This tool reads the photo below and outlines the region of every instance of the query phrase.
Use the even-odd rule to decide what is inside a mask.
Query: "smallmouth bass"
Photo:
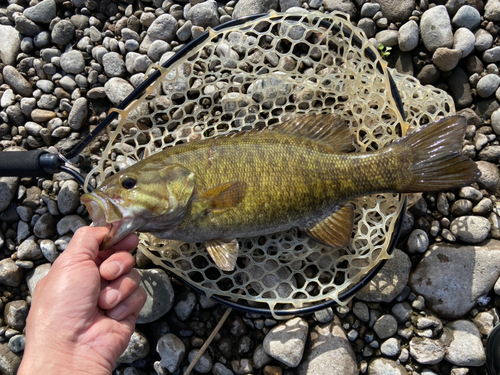
[[[220,269],[231,272],[235,267],[239,249],[236,238],[270,234],[298,227],[319,243],[336,248],[345,247],[351,238],[354,216],[353,208],[347,201],[359,196],[385,192],[405,193],[439,191],[456,188],[472,183],[479,175],[479,170],[473,161],[460,153],[466,126],[465,118],[456,116],[449,117],[423,127],[383,149],[367,153],[352,153],[352,139],[349,129],[338,115],[305,115],[268,129],[238,133],[175,146],[153,155],[108,178],[93,192],[81,197],[96,225],[111,227],[100,248],[108,248],[133,231],[147,232],[159,238],[191,242],[204,242],[211,257]]]

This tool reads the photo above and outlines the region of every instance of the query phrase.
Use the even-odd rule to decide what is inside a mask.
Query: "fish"
[[[239,249],[237,239],[275,233],[297,228],[326,247],[339,248],[347,246],[351,238],[354,218],[353,198],[378,193],[405,193],[442,191],[468,185],[477,179],[480,173],[475,163],[460,152],[467,124],[463,117],[451,116],[421,127],[405,137],[379,150],[368,152],[353,152],[352,133],[341,116],[334,114],[315,114],[301,116],[263,130],[244,131],[178,145],[152,155],[105,179],[97,189],[81,197],[95,225],[108,227],[109,231],[101,245],[101,249],[108,248],[129,234],[136,231],[149,233],[159,238],[194,243],[203,243],[215,264],[223,271],[235,270]]]

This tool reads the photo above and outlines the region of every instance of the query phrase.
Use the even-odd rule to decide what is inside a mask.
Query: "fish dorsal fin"
[[[211,257],[215,263],[221,270],[226,271],[233,271],[235,267],[239,251],[239,245],[236,239],[231,240],[219,239],[215,239],[206,242],[205,245],[208,252]]]
[[[315,225],[311,228],[306,228],[304,231],[312,238],[325,245],[336,248],[341,248],[346,246],[349,242],[352,233],[354,218],[354,210],[352,204],[348,204],[343,206],[339,206],[330,216]]]
[[[296,135],[323,142],[334,152],[348,152],[353,150],[352,137],[347,123],[339,115],[327,114],[317,114],[313,115],[308,115],[297,117],[269,129],[269,131]]]
[[[222,184],[221,184],[207,190],[199,196],[199,201],[205,201],[207,205],[207,209],[211,212],[220,212],[234,207],[242,201],[246,194],[247,184],[241,181],[234,181]]]

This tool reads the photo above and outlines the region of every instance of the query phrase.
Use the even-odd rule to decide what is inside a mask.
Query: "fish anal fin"
[[[317,114],[313,115],[308,115],[294,118],[272,128],[268,131],[279,132],[297,135],[325,143],[333,152],[349,152],[353,150],[352,136],[346,121],[342,119],[339,115],[329,114]]]
[[[338,248],[346,247],[351,238],[354,219],[354,210],[352,204],[347,204],[343,206],[340,206],[329,216],[312,227],[303,230],[313,239],[327,246]]]
[[[239,245],[236,239],[231,240],[221,239],[213,239],[215,240],[210,240],[205,243],[206,248],[209,254],[215,263],[221,270],[226,271],[232,271],[235,269],[236,263],[238,257],[239,249]]]
[[[222,184],[221,184],[207,190],[199,196],[199,201],[205,201],[208,210],[212,212],[220,212],[234,207],[240,203],[246,195],[247,185],[245,182],[239,181],[234,181]]]

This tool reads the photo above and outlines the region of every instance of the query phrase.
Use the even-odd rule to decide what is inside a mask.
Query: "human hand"
[[[110,248],[99,253],[99,246],[109,229],[98,227],[85,227],[77,230],[67,248],[54,263],[47,276],[38,282],[34,292],[26,326],[26,345],[22,362],[18,374],[22,375],[41,374],[111,374],[115,362],[125,349],[134,330],[137,317],[146,300],[146,292],[139,286],[141,279],[139,273],[133,269],[134,257],[128,252],[138,245],[137,235],[132,234]]]

